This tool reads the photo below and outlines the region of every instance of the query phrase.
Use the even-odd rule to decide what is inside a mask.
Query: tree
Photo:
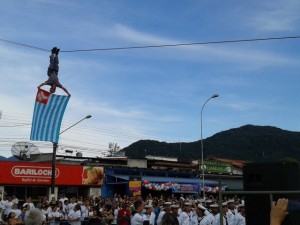
[[[108,145],[107,156],[110,157],[114,156],[120,149],[120,145],[119,147],[118,144],[113,142],[110,142]]]

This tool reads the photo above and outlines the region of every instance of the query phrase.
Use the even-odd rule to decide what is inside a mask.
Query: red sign
[[[0,162],[1,171],[0,176],[0,184],[13,184],[36,185],[51,185],[52,169],[51,164],[34,163],[16,162],[4,162]],[[103,185],[104,175],[104,168],[102,167],[87,166],[75,165],[57,164],[55,172],[55,185],[96,185],[98,186]]]
[[[47,104],[50,94],[51,93],[41,89],[38,89],[38,92],[36,96],[36,101],[41,103],[43,104]]]

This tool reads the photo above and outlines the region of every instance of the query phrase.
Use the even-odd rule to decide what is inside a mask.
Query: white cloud
[[[141,110],[138,106],[134,108],[132,106],[119,108],[120,107],[114,107],[109,104],[109,102],[103,102],[101,103],[94,101],[83,99],[79,99],[77,98],[75,102],[71,102],[69,106],[69,111],[83,111],[83,109],[91,114],[97,115],[100,118],[114,119],[121,120],[144,121],[148,121],[148,122],[152,121],[168,123],[182,121],[178,118],[170,115],[154,114],[154,111],[150,112]]]
[[[269,32],[292,31],[294,31],[296,27],[298,27],[300,17],[299,13],[300,9],[300,2],[297,0],[292,0],[288,1],[262,1],[260,7],[257,11],[253,13],[249,20],[252,28],[262,31]]]

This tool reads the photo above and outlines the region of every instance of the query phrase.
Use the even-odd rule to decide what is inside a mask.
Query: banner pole
[[[55,191],[55,181],[56,165],[56,157],[57,143],[55,142],[53,142],[53,149],[52,162],[52,166],[51,181],[51,194],[53,195]]]

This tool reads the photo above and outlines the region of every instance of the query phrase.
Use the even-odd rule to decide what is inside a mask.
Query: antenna
[[[77,152],[76,155],[76,157],[83,157],[83,156],[82,152]]]
[[[12,146],[11,151],[11,152],[13,156],[21,161],[33,161],[37,159],[40,155],[40,153],[38,147],[33,144],[29,142],[17,142]]]

